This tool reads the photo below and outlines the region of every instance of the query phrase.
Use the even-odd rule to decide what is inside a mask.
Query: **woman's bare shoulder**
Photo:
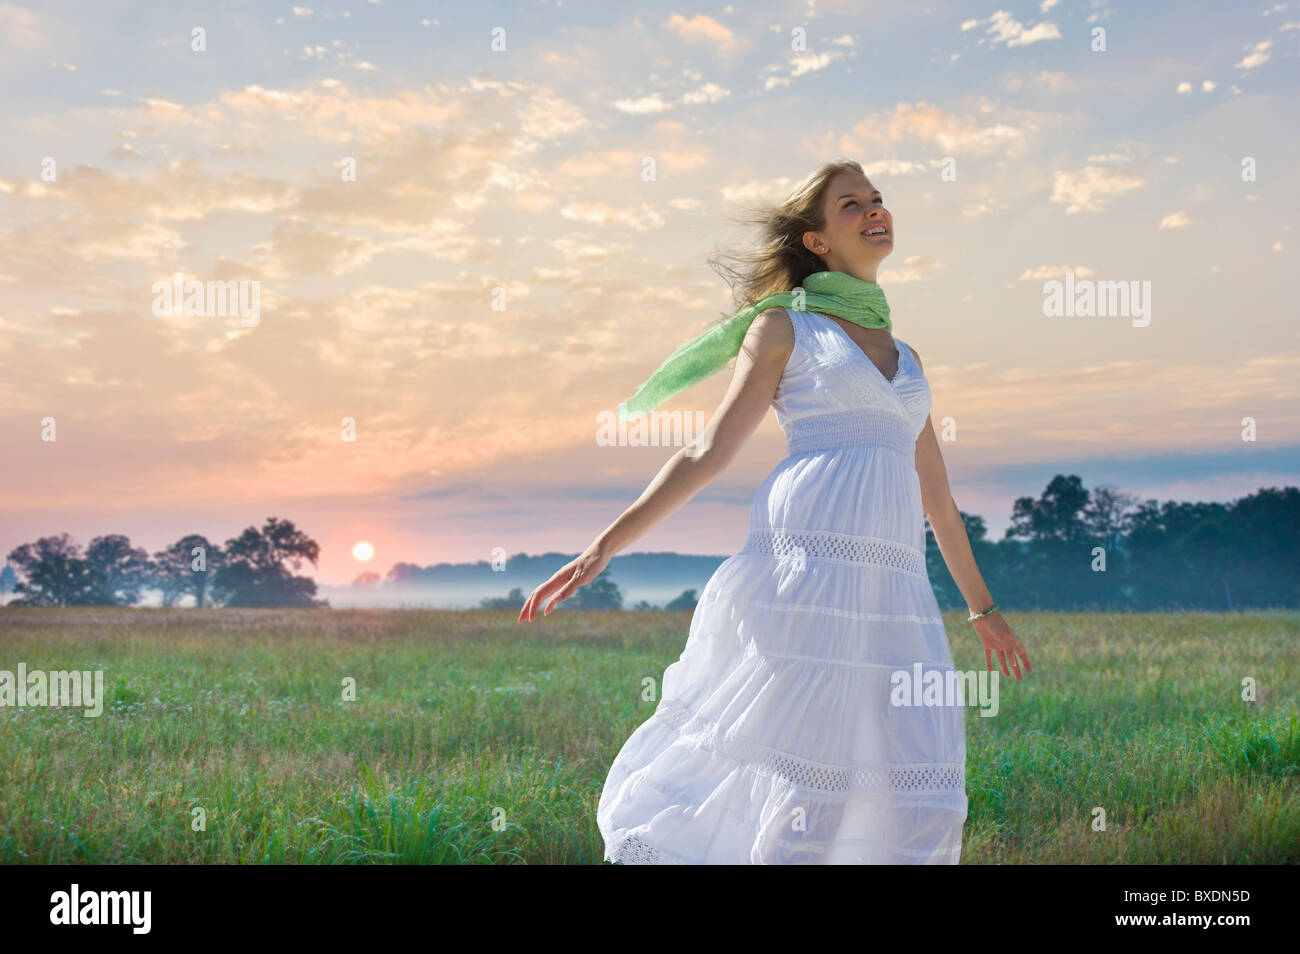
[[[784,308],[776,307],[764,310],[753,319],[746,334],[743,347],[751,353],[757,363],[770,363],[773,367],[784,368],[793,354],[795,343],[795,334],[792,320]]]
[[[785,307],[773,307],[765,310],[756,316],[750,326],[750,333],[760,337],[765,344],[793,347],[795,336],[792,320]]]

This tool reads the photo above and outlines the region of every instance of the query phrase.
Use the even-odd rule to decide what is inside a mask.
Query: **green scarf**
[[[738,354],[748,329],[758,314],[773,306],[794,307],[798,310],[819,312],[846,319],[864,327],[891,329],[890,310],[881,287],[875,282],[862,280],[840,271],[821,271],[808,276],[800,287],[792,291],[772,294],[749,306],[682,345],[667,358],[656,372],[636,390],[633,396],[618,406],[619,422],[634,420],[653,410],[679,392],[724,368],[729,360]]]

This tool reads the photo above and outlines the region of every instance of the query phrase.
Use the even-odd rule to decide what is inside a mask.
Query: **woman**
[[[977,569],[929,417],[931,397],[918,354],[890,333],[889,310],[875,277],[894,245],[894,220],[858,163],[845,159],[823,165],[762,219],[764,242],[741,281],[742,311],[679,348],[620,410],[641,413],[737,357],[730,388],[699,440],[677,452],[641,496],[578,557],[531,593],[518,618],[533,621],[595,578],[617,553],[682,505],[726,467],[773,405],[790,453],[765,479],[753,499],[745,548],[719,566],[700,596],[683,654],[664,671],[661,702],[622,747],[606,779],[596,814],[608,861],[631,863],[958,863],[966,810],[964,708],[892,692],[903,674],[954,671],[950,649],[924,563],[926,517],[970,612],[990,672],[995,652],[1004,675],[1031,671],[1027,655],[997,610]]]

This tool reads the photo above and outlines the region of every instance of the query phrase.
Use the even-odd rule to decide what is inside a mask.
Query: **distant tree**
[[[381,581],[381,577],[376,573],[372,571],[365,571],[358,575],[352,582],[350,586],[357,588],[367,588],[377,586]]]
[[[1006,533],[1009,538],[1024,538],[1033,543],[1057,542],[1067,544],[1082,542],[1087,536],[1083,512],[1089,501],[1089,493],[1083,486],[1080,477],[1073,475],[1067,477],[1058,474],[1050,482],[1038,500],[1028,497],[1018,498],[1014,503],[1011,524]]]
[[[1098,487],[1093,489],[1087,505],[1083,508],[1082,517],[1087,535],[1107,547],[1116,547],[1129,528],[1130,517],[1138,503],[1138,496],[1109,487]]]
[[[514,587],[506,597],[485,598],[480,601],[480,607],[486,609],[521,609],[527,598],[520,587]]]
[[[201,535],[191,534],[182,538],[165,549],[157,552],[153,555],[154,583],[162,592],[164,606],[172,606],[177,599],[188,593],[195,597],[196,606],[203,607],[213,578],[223,561],[223,554],[220,547]]]
[[[640,600],[630,608],[634,611],[647,611],[656,610],[657,608],[645,600]]]
[[[391,567],[385,578],[390,582],[398,585],[418,583],[423,573],[423,569],[415,564],[400,562]]]
[[[85,561],[102,576],[101,594],[96,602],[115,605],[132,605],[139,602],[142,589],[149,584],[153,571],[148,553],[143,548],[133,547],[127,536],[120,534],[110,534],[92,539],[86,551]]]
[[[0,595],[6,594],[13,591],[18,579],[16,573],[11,565],[6,563],[2,570],[0,568]]]
[[[1008,546],[1001,548],[1007,557],[1006,571],[1023,593],[1029,606],[1047,609],[1059,606],[1083,607],[1090,601],[1096,601],[1099,582],[1116,581],[1114,572],[1107,578],[1092,570],[1092,548],[1098,544],[1089,534],[1083,515],[1089,501],[1089,493],[1078,476],[1056,474],[1038,499],[1020,497],[1014,503],[1011,524],[1006,532],[1004,543],[1023,541],[1026,545],[1018,550]]]
[[[688,589],[673,600],[666,604],[665,609],[671,611],[690,610],[694,610],[698,603],[697,591],[694,589]]]
[[[623,606],[623,597],[619,588],[609,575],[610,571],[608,565],[594,580],[576,590],[570,598],[561,607],[567,604],[575,609],[608,610],[621,610]]]
[[[100,601],[104,579],[82,556],[81,548],[66,532],[60,535],[40,538],[33,544],[23,544],[8,554],[8,561],[15,566],[23,579],[15,585],[14,592],[20,595],[12,604],[38,606],[67,605],[90,605]]]
[[[270,516],[261,530],[250,526],[238,537],[228,540],[224,548],[224,561],[213,578],[213,597],[225,606],[311,606],[320,604],[313,597],[317,589],[313,579],[293,575],[288,567],[297,570],[305,560],[315,566],[319,557],[319,544],[288,522]]]

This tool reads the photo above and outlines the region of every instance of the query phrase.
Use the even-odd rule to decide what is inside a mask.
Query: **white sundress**
[[[950,647],[926,568],[924,518],[914,444],[930,413],[931,389],[909,349],[897,337],[898,371],[890,382],[842,328],[824,315],[788,309],[796,342],[772,403],[789,451],[754,493],[745,547],[718,567],[700,596],[683,653],[664,671],[658,708],[625,742],[609,770],[596,812],[607,861],[643,864],[957,864],[966,813],[964,707],[892,704],[892,673],[953,669]]]

